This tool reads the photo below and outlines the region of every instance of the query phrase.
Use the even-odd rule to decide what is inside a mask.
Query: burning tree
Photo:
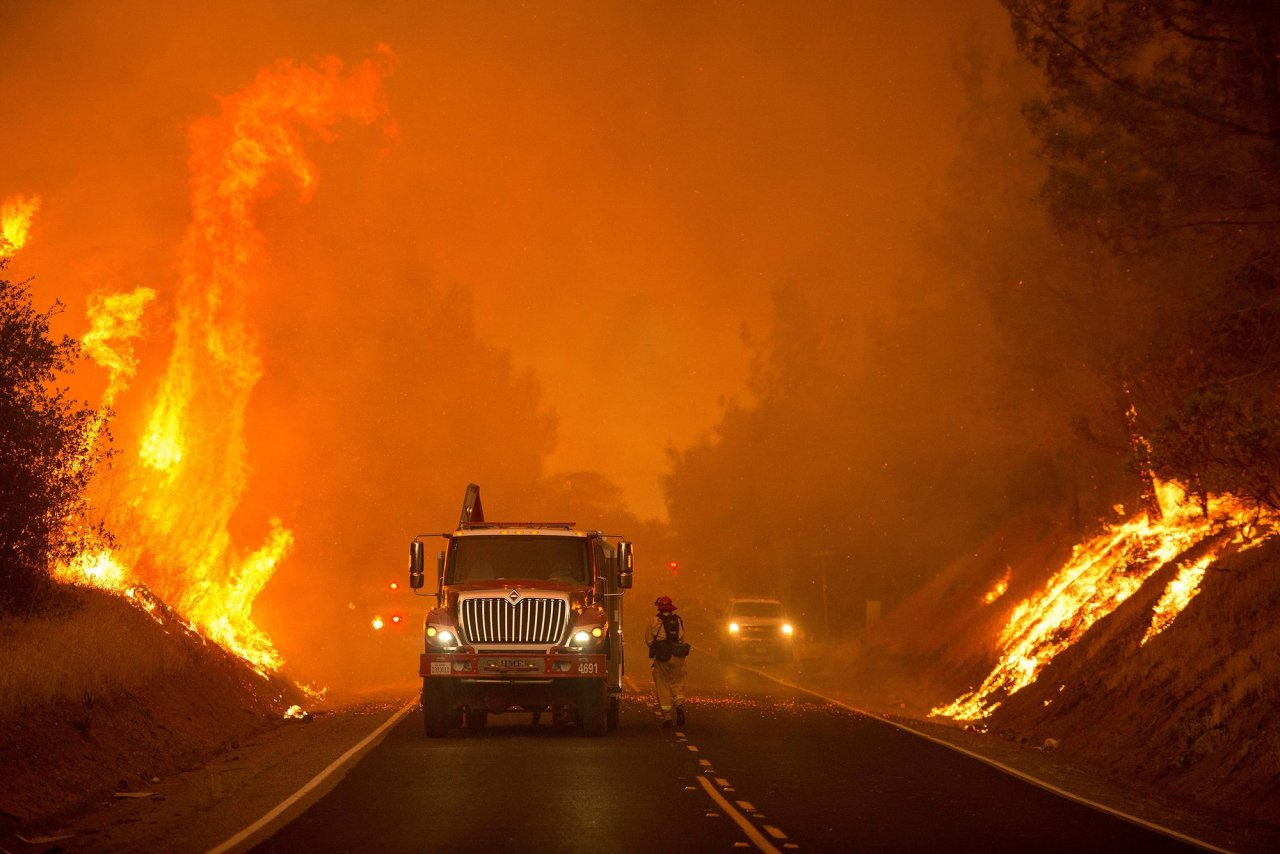
[[[59,377],[70,372],[81,355],[78,341],[68,336],[50,338],[50,320],[63,309],[61,302],[42,312],[34,309],[28,284],[0,278],[0,612],[25,612],[38,602],[48,586],[50,563],[70,561],[84,549],[88,530],[78,534],[68,528],[68,520],[86,518],[86,489],[97,468],[110,454],[108,443],[95,440],[96,409],[68,397],[67,388],[57,386]],[[6,260],[0,257],[0,272],[7,267]],[[98,538],[106,537],[100,529],[93,530]]]

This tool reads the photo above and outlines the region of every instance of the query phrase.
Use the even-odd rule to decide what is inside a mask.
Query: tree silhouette
[[[66,335],[57,341],[49,335],[50,319],[62,310],[61,302],[40,313],[33,308],[28,283],[0,279],[0,612],[23,613],[37,607],[51,586],[49,569],[53,561],[72,559],[82,547],[83,539],[72,532],[71,522],[83,519],[86,486],[106,454],[105,444],[90,448],[88,427],[96,414],[92,408],[69,398],[67,389],[56,385],[60,376],[71,371],[79,355],[79,343]]]
[[[1048,93],[1028,103],[1026,112],[1051,170],[1043,191],[1056,223],[1065,230],[1091,232],[1105,241],[1129,274],[1112,286],[1133,293],[1148,321],[1131,339],[1124,369],[1152,437],[1156,470],[1272,503],[1280,469],[1280,403],[1274,395],[1280,376],[1280,70],[1280,24],[1274,3],[1209,0],[1156,0],[1142,3],[1093,0],[1004,0],[1020,50],[1043,69]]]

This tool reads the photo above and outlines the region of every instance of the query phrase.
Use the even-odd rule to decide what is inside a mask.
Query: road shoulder
[[[739,665],[766,678],[941,743],[1031,779],[1044,788],[1058,790],[1078,800],[1103,806],[1106,810],[1169,830],[1226,850],[1242,852],[1269,852],[1280,850],[1280,830],[1263,826],[1248,825],[1225,818],[1202,814],[1181,803],[1149,791],[1140,791],[1107,780],[1095,772],[1067,763],[1046,746],[1028,744],[949,723],[922,719],[880,710],[852,693],[818,679],[806,678],[802,665],[746,665]]]
[[[323,711],[301,721],[284,723],[273,730],[239,744],[196,769],[160,781],[148,789],[150,796],[106,799],[63,825],[44,834],[44,839],[70,834],[56,843],[65,851],[208,851],[231,838],[279,805],[374,731],[405,705],[406,697],[391,701],[364,702]],[[340,778],[340,774],[309,795],[317,798]],[[49,850],[47,843],[25,850]],[[13,854],[27,854],[21,847]]]

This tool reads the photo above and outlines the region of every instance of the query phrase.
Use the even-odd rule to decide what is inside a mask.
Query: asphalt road
[[[876,852],[1127,852],[1199,850],[1029,785],[966,756],[880,722],[816,700],[742,668],[703,655],[690,658],[689,720],[677,731],[661,729],[650,700],[647,661],[629,660],[628,677],[638,690],[626,694],[619,729],[596,740],[579,736],[573,727],[532,726],[528,715],[491,716],[488,729],[445,740],[424,738],[420,713],[409,714],[324,797],[255,850],[266,852],[382,851],[505,851],[662,852],[740,850]]]

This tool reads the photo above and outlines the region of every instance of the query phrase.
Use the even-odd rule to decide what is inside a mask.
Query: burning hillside
[[[1017,516],[888,615],[854,651],[857,677],[850,683],[844,666],[824,678],[855,686],[859,704],[922,718],[948,718],[998,741],[1054,750],[1058,759],[1102,775],[1131,791],[1173,794],[1201,813],[1229,814],[1250,822],[1280,825],[1280,805],[1274,785],[1280,744],[1271,732],[1270,711],[1280,705],[1280,658],[1274,616],[1280,605],[1280,545],[1275,514],[1227,496],[1210,496],[1205,506],[1175,483],[1158,488],[1159,514],[1143,511],[1111,524],[1062,553],[1074,530],[1046,508]]]
[[[250,86],[221,100],[221,113],[194,121],[189,129],[192,219],[179,250],[179,280],[172,296],[141,287],[130,293],[91,295],[88,308],[89,328],[81,338],[85,353],[109,374],[92,434],[96,440],[108,415],[119,402],[139,366],[131,343],[144,333],[144,314],[152,301],[166,301],[174,317],[168,363],[145,407],[149,414],[136,448],[125,449],[110,489],[97,490],[98,506],[115,538],[56,568],[60,579],[116,590],[155,613],[151,590],[200,632],[251,663],[262,674],[278,670],[284,662],[269,637],[252,621],[253,603],[293,544],[293,534],[280,518],[271,518],[263,543],[246,549],[232,540],[229,524],[247,487],[249,470],[244,433],[246,407],[263,371],[256,334],[245,308],[250,292],[266,288],[255,268],[264,241],[255,222],[255,204],[273,190],[278,175],[295,180],[306,196],[318,178],[303,149],[309,138],[328,138],[342,120],[369,124],[386,118],[382,82],[393,60],[385,47],[376,58],[347,69],[333,56],[311,66],[282,61],[263,70]],[[21,247],[36,202],[18,200],[5,207],[4,241]]]
[[[1155,490],[1159,513],[1141,512],[1125,522],[1107,526],[1101,534],[1075,547],[1069,561],[1051,578],[1042,591],[1015,606],[999,639],[1000,661],[981,685],[947,705],[934,709],[934,714],[961,720],[977,720],[991,715],[1005,699],[1035,681],[1045,667],[1166,567],[1177,566],[1177,573],[1151,611],[1149,626],[1139,642],[1143,645],[1167,628],[1196,595],[1206,571],[1222,555],[1255,547],[1275,534],[1280,516],[1231,496],[1208,496],[1203,505],[1177,483],[1165,483]]]

